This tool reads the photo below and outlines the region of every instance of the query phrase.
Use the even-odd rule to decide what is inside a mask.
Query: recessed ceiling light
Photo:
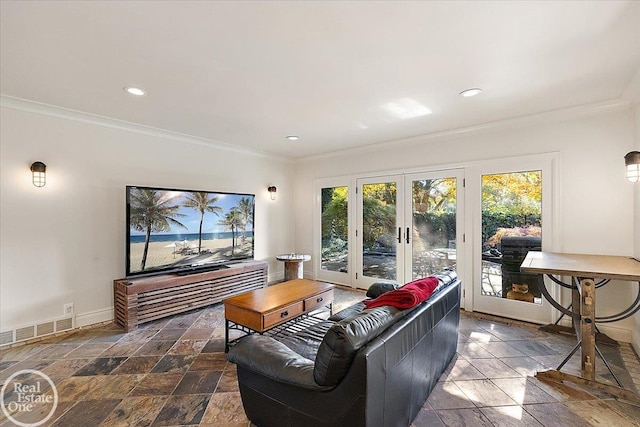
[[[145,96],[146,94],[146,92],[142,89],[134,87],[124,87],[123,89],[128,93],[132,95],[139,96]]]
[[[478,88],[470,88],[460,92],[460,95],[464,97],[472,97],[477,95],[481,93],[482,91],[482,89]]]
[[[290,135],[285,138],[291,141],[295,141],[299,139],[299,136],[294,135]]]

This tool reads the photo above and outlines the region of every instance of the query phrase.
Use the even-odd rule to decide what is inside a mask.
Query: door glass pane
[[[363,222],[363,245],[362,249],[363,263],[363,274],[368,277],[378,278],[390,280],[396,280],[397,275],[396,252],[396,244],[398,236],[398,229],[396,225],[396,200],[397,186],[395,182],[364,184],[362,188],[363,204],[362,218]]]
[[[347,273],[348,271],[348,186],[342,186],[340,187],[321,188],[321,219],[322,237],[321,260],[321,269]]]
[[[456,262],[456,178],[442,178],[434,179],[416,180],[412,182],[412,280],[431,275],[447,267],[454,266]]]
[[[537,284],[537,275],[523,274],[519,272],[520,265],[529,250],[541,250],[542,182],[542,171],[526,171],[482,176],[482,288],[481,295],[490,296],[541,304],[541,293]]]

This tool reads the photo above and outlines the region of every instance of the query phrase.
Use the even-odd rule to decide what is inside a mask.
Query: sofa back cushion
[[[379,335],[402,316],[401,311],[393,307],[385,306],[375,308],[357,313],[334,324],[328,331],[319,347],[314,366],[314,379],[318,385],[327,386],[336,386],[347,372],[357,351],[371,340]]]

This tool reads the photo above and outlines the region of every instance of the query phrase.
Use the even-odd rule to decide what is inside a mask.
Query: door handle
[[[410,242],[410,227],[407,227],[406,232],[407,233],[406,236],[406,243],[409,244]]]
[[[401,237],[402,232],[401,227],[398,227],[398,238],[397,236],[398,243],[402,243],[402,235]]]

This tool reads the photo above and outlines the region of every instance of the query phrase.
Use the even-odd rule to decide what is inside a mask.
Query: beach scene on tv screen
[[[128,187],[129,221],[129,274],[143,273],[159,270],[206,264],[253,257],[253,226],[255,199],[254,195],[191,191],[175,191],[137,187]]]

